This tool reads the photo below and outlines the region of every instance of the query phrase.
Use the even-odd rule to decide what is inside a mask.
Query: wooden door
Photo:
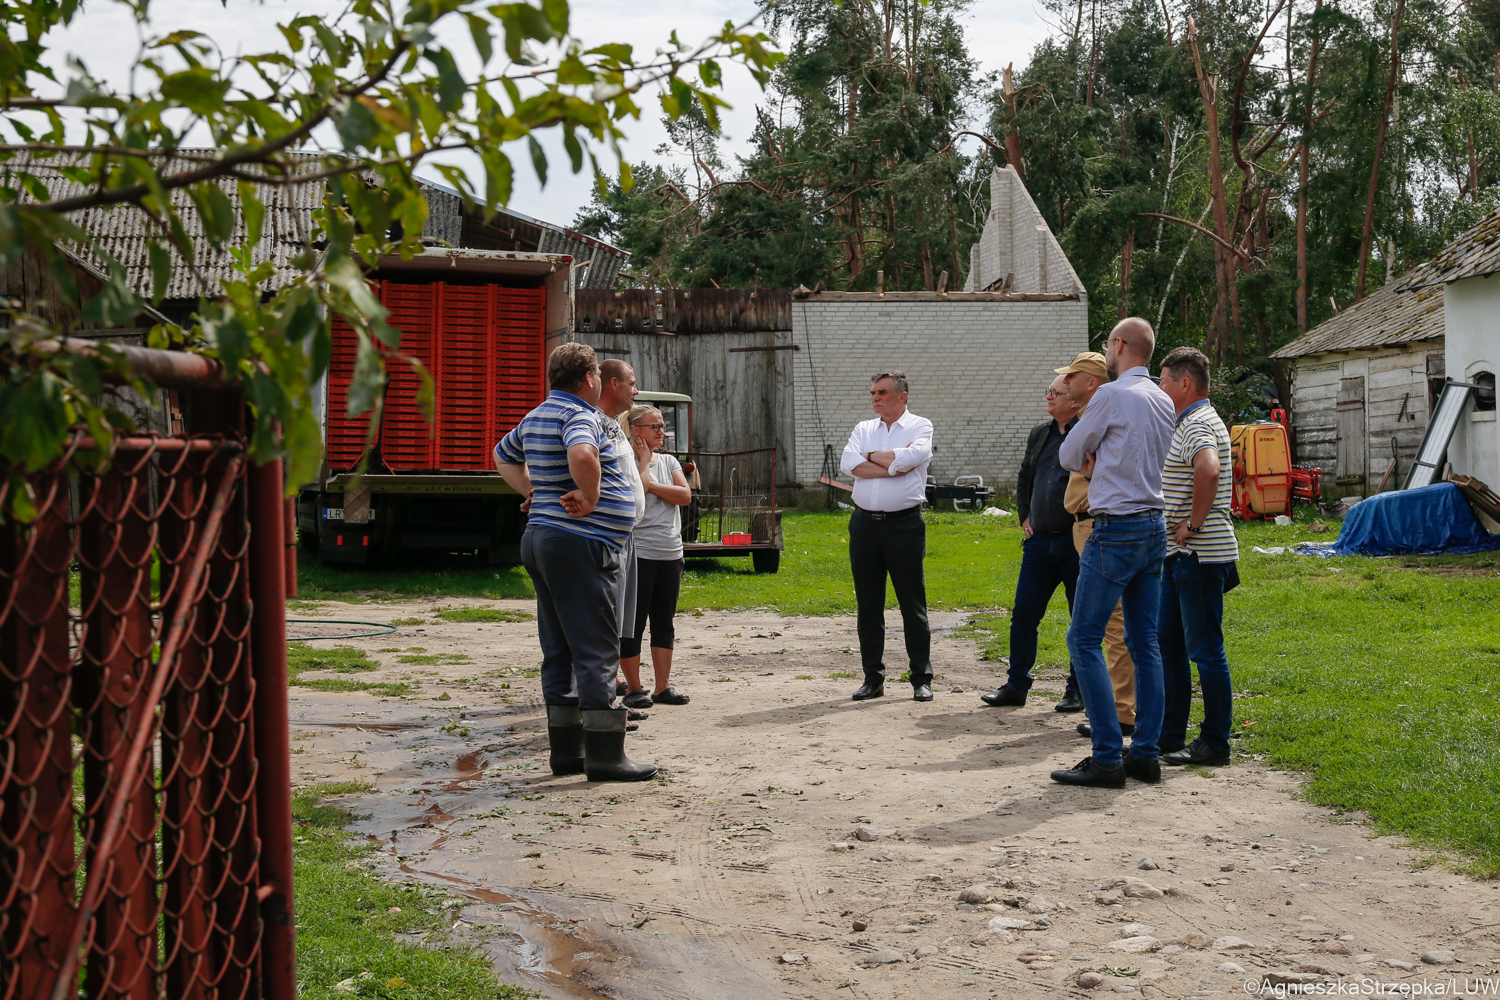
[[[1336,405],[1337,482],[1342,485],[1353,485],[1364,482],[1367,471],[1367,444],[1364,377],[1347,377],[1341,379]]]

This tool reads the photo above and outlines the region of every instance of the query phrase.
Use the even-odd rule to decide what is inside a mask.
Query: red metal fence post
[[[157,995],[154,970],[158,913],[155,889],[157,813],[150,761],[127,767],[134,735],[144,716],[157,708],[146,700],[153,673],[152,570],[156,528],[148,518],[147,478],[121,468],[141,462],[140,455],[117,456],[112,468],[102,476],[83,480],[92,486],[80,500],[89,509],[80,528],[82,651],[74,687],[75,703],[83,720],[85,813],[84,830],[90,881],[98,880],[102,888],[84,941],[88,952],[85,991],[89,997],[149,1000]],[[98,845],[110,806],[121,797],[126,803],[121,833],[101,856]],[[133,780],[124,788],[122,775],[133,770]]]
[[[248,481],[250,533],[249,580],[254,611],[251,626],[251,652],[255,681],[255,739],[259,760],[256,787],[261,852],[260,869],[262,892],[269,891],[262,902],[262,995],[273,1000],[293,1000],[296,994],[295,929],[291,833],[292,829],[285,616],[286,585],[282,462],[274,461],[249,468]]]
[[[62,961],[66,943],[55,929],[68,927],[73,911],[75,858],[71,733],[68,586],[71,551],[68,535],[68,493],[66,476],[56,475],[36,480],[39,517],[30,528],[11,528],[0,534],[0,999],[45,997]]]

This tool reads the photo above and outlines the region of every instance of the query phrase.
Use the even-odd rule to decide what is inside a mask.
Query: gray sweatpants
[[[602,542],[534,521],[526,527],[521,544],[522,561],[537,592],[537,619],[543,658],[540,677],[546,704],[577,705],[586,710],[608,709],[614,697],[614,681],[619,659],[619,632],[618,605],[622,568],[620,551]]]

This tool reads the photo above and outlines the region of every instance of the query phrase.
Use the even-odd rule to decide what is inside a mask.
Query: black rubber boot
[[[637,764],[625,755],[626,709],[582,710],[584,761],[584,771],[590,781],[647,781],[656,775],[658,769],[655,765]]]
[[[585,768],[584,732],[581,711],[577,706],[549,705],[547,707],[547,715],[551,770],[556,775],[567,775],[583,773]]]

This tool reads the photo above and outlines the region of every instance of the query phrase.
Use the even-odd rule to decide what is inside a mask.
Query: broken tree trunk
[[[1307,71],[1303,105],[1304,131],[1298,146],[1298,190],[1296,228],[1297,319],[1299,335],[1308,332],[1308,255],[1307,236],[1308,202],[1307,190],[1310,178],[1310,145],[1308,139],[1313,123],[1313,96],[1321,44],[1321,33],[1314,26]],[[1315,0],[1314,19],[1323,7],[1323,0]]]
[[[1224,182],[1220,133],[1217,77],[1204,73],[1198,41],[1196,21],[1189,17],[1187,36],[1205,112],[1205,128],[1209,150],[1208,167],[1214,228],[1218,239],[1214,245],[1217,299],[1205,353],[1220,357],[1230,334],[1230,292],[1232,257],[1228,247],[1234,244],[1227,213],[1227,195]]]
[[[1373,219],[1378,186],[1379,174],[1395,92],[1400,72],[1399,32],[1404,10],[1404,0],[1396,0],[1392,21],[1390,42],[1391,50],[1391,63],[1382,114],[1378,127],[1373,161],[1368,185],[1359,258],[1356,288],[1356,302],[1365,298],[1367,267],[1372,244]]]

